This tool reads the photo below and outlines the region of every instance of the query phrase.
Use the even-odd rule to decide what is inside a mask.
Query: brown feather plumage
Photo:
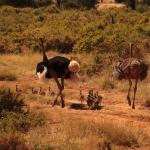
[[[147,77],[148,71],[148,65],[144,60],[136,58],[132,58],[132,49],[133,45],[131,42],[130,47],[130,53],[131,57],[129,58],[124,59],[123,61],[119,61],[115,64],[113,72],[113,76],[117,79],[119,80],[126,79],[129,81],[129,88],[127,98],[129,105],[131,105],[130,95],[130,91],[131,89],[132,83],[131,79],[135,79],[134,95],[132,107],[134,110],[135,106],[134,105],[136,92],[137,90],[137,85],[138,79],[143,80]]]

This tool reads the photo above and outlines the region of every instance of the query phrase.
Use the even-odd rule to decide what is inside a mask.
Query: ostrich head
[[[70,76],[68,80],[69,81],[71,81],[73,83],[80,83],[81,82],[80,79],[79,74],[76,72],[79,70],[80,66],[78,62],[74,60],[71,60],[68,66],[70,72]]]
[[[77,72],[79,70],[80,66],[78,62],[74,60],[71,60],[68,67],[69,69],[69,71],[73,72]]]

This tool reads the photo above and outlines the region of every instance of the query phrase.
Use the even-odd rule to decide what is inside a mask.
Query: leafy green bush
[[[0,121],[1,119],[0,130],[2,130],[2,132],[5,128],[5,131],[18,131],[24,133],[30,131],[28,130],[37,126],[41,126],[44,125],[45,121],[44,123],[44,116],[42,114],[36,113],[38,114],[34,113],[24,113],[12,112],[4,111],[1,113],[1,117]]]
[[[82,7],[75,1],[68,1],[62,6],[66,9],[78,9]]]
[[[136,9],[138,12],[142,13],[150,11],[150,6],[144,5],[138,5]]]
[[[25,107],[24,99],[21,95],[20,93],[16,93],[11,91],[10,88],[8,89],[1,87],[0,88],[0,114],[3,110],[7,111],[22,112],[23,110],[24,105]]]
[[[99,55],[103,55],[101,62],[111,62],[119,59],[123,59],[130,56],[129,49],[129,43],[131,42],[135,43],[133,57],[144,57],[146,53],[149,53],[150,29],[150,18],[149,12],[139,13],[130,9],[125,7],[116,9],[112,8],[103,12],[94,10],[85,11],[81,10],[59,10],[55,7],[49,6],[45,8],[43,7],[34,9],[30,8],[15,8],[6,6],[2,6],[0,10],[0,16],[1,14],[0,23],[1,28],[0,33],[4,36],[1,36],[1,40],[0,47],[3,53],[24,53],[24,47],[28,51],[40,51],[41,49],[38,38],[42,36],[45,40],[44,43],[47,51],[50,50],[57,51],[61,53],[95,53]],[[114,20],[112,23],[112,16]],[[13,22],[14,26],[11,26]]]
[[[59,9],[56,7],[49,6],[45,8],[45,11],[52,14],[53,13],[60,13]]]
[[[20,1],[12,0],[1,0],[0,2],[0,6],[4,5],[8,5],[16,7],[26,7],[24,6],[29,7],[30,6],[31,8],[31,6],[34,7],[37,5],[36,1],[34,0],[24,0]]]
[[[29,112],[29,106],[26,105],[24,101],[24,99],[21,95],[21,93],[11,92],[10,89],[2,88],[1,86],[0,91],[0,122],[1,122],[0,126],[0,130],[3,131],[12,131],[27,132],[31,127],[35,127],[41,125],[45,124],[44,123],[43,115],[39,113],[33,113]]]

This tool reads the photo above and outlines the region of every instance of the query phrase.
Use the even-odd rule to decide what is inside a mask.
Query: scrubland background
[[[0,147],[2,150],[6,149],[35,150],[50,150],[54,149],[67,150],[83,150],[84,149],[89,150],[93,149],[106,150],[135,149],[148,150],[150,147],[149,143],[150,131],[149,122],[150,118],[149,111],[150,104],[149,83],[150,75],[143,81],[138,83],[138,89],[136,99],[136,109],[132,110],[127,103],[126,96],[128,89],[128,82],[124,80],[122,81],[116,81],[112,76],[113,66],[116,61],[124,59],[130,56],[129,49],[129,42],[134,43],[133,56],[144,59],[150,65],[150,12],[147,7],[134,11],[127,7],[119,8],[111,8],[105,11],[89,10],[61,10],[51,6],[36,8],[16,8],[9,6],[2,6],[0,9],[0,62],[0,126]],[[66,108],[61,108],[60,98],[57,107],[51,107],[54,97],[48,96],[48,87],[57,92],[57,88],[55,83],[52,79],[46,86],[40,83],[36,75],[36,64],[42,60],[41,47],[39,43],[39,37],[43,37],[48,58],[59,55],[78,60],[81,66],[79,73],[82,83],[81,85],[75,85],[65,81],[65,91],[64,89]],[[101,110],[87,110],[86,99],[82,105],[79,99],[79,90],[81,89],[86,98],[90,89],[97,91],[103,97]],[[46,93],[44,97],[38,94],[33,95],[31,91],[32,87],[39,90],[40,85]],[[21,93],[15,92],[15,85],[22,89]]]

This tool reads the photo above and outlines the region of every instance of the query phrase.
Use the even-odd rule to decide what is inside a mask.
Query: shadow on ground
[[[81,110],[87,110],[87,106],[83,104],[76,104],[74,103],[70,105],[71,110],[72,109]]]
[[[90,109],[88,109],[87,105],[83,104],[74,104],[76,103],[70,105],[71,110],[72,109],[81,110],[88,110]],[[89,110],[94,110],[99,110],[103,108],[103,106],[99,106],[95,108],[94,107],[91,109]]]

